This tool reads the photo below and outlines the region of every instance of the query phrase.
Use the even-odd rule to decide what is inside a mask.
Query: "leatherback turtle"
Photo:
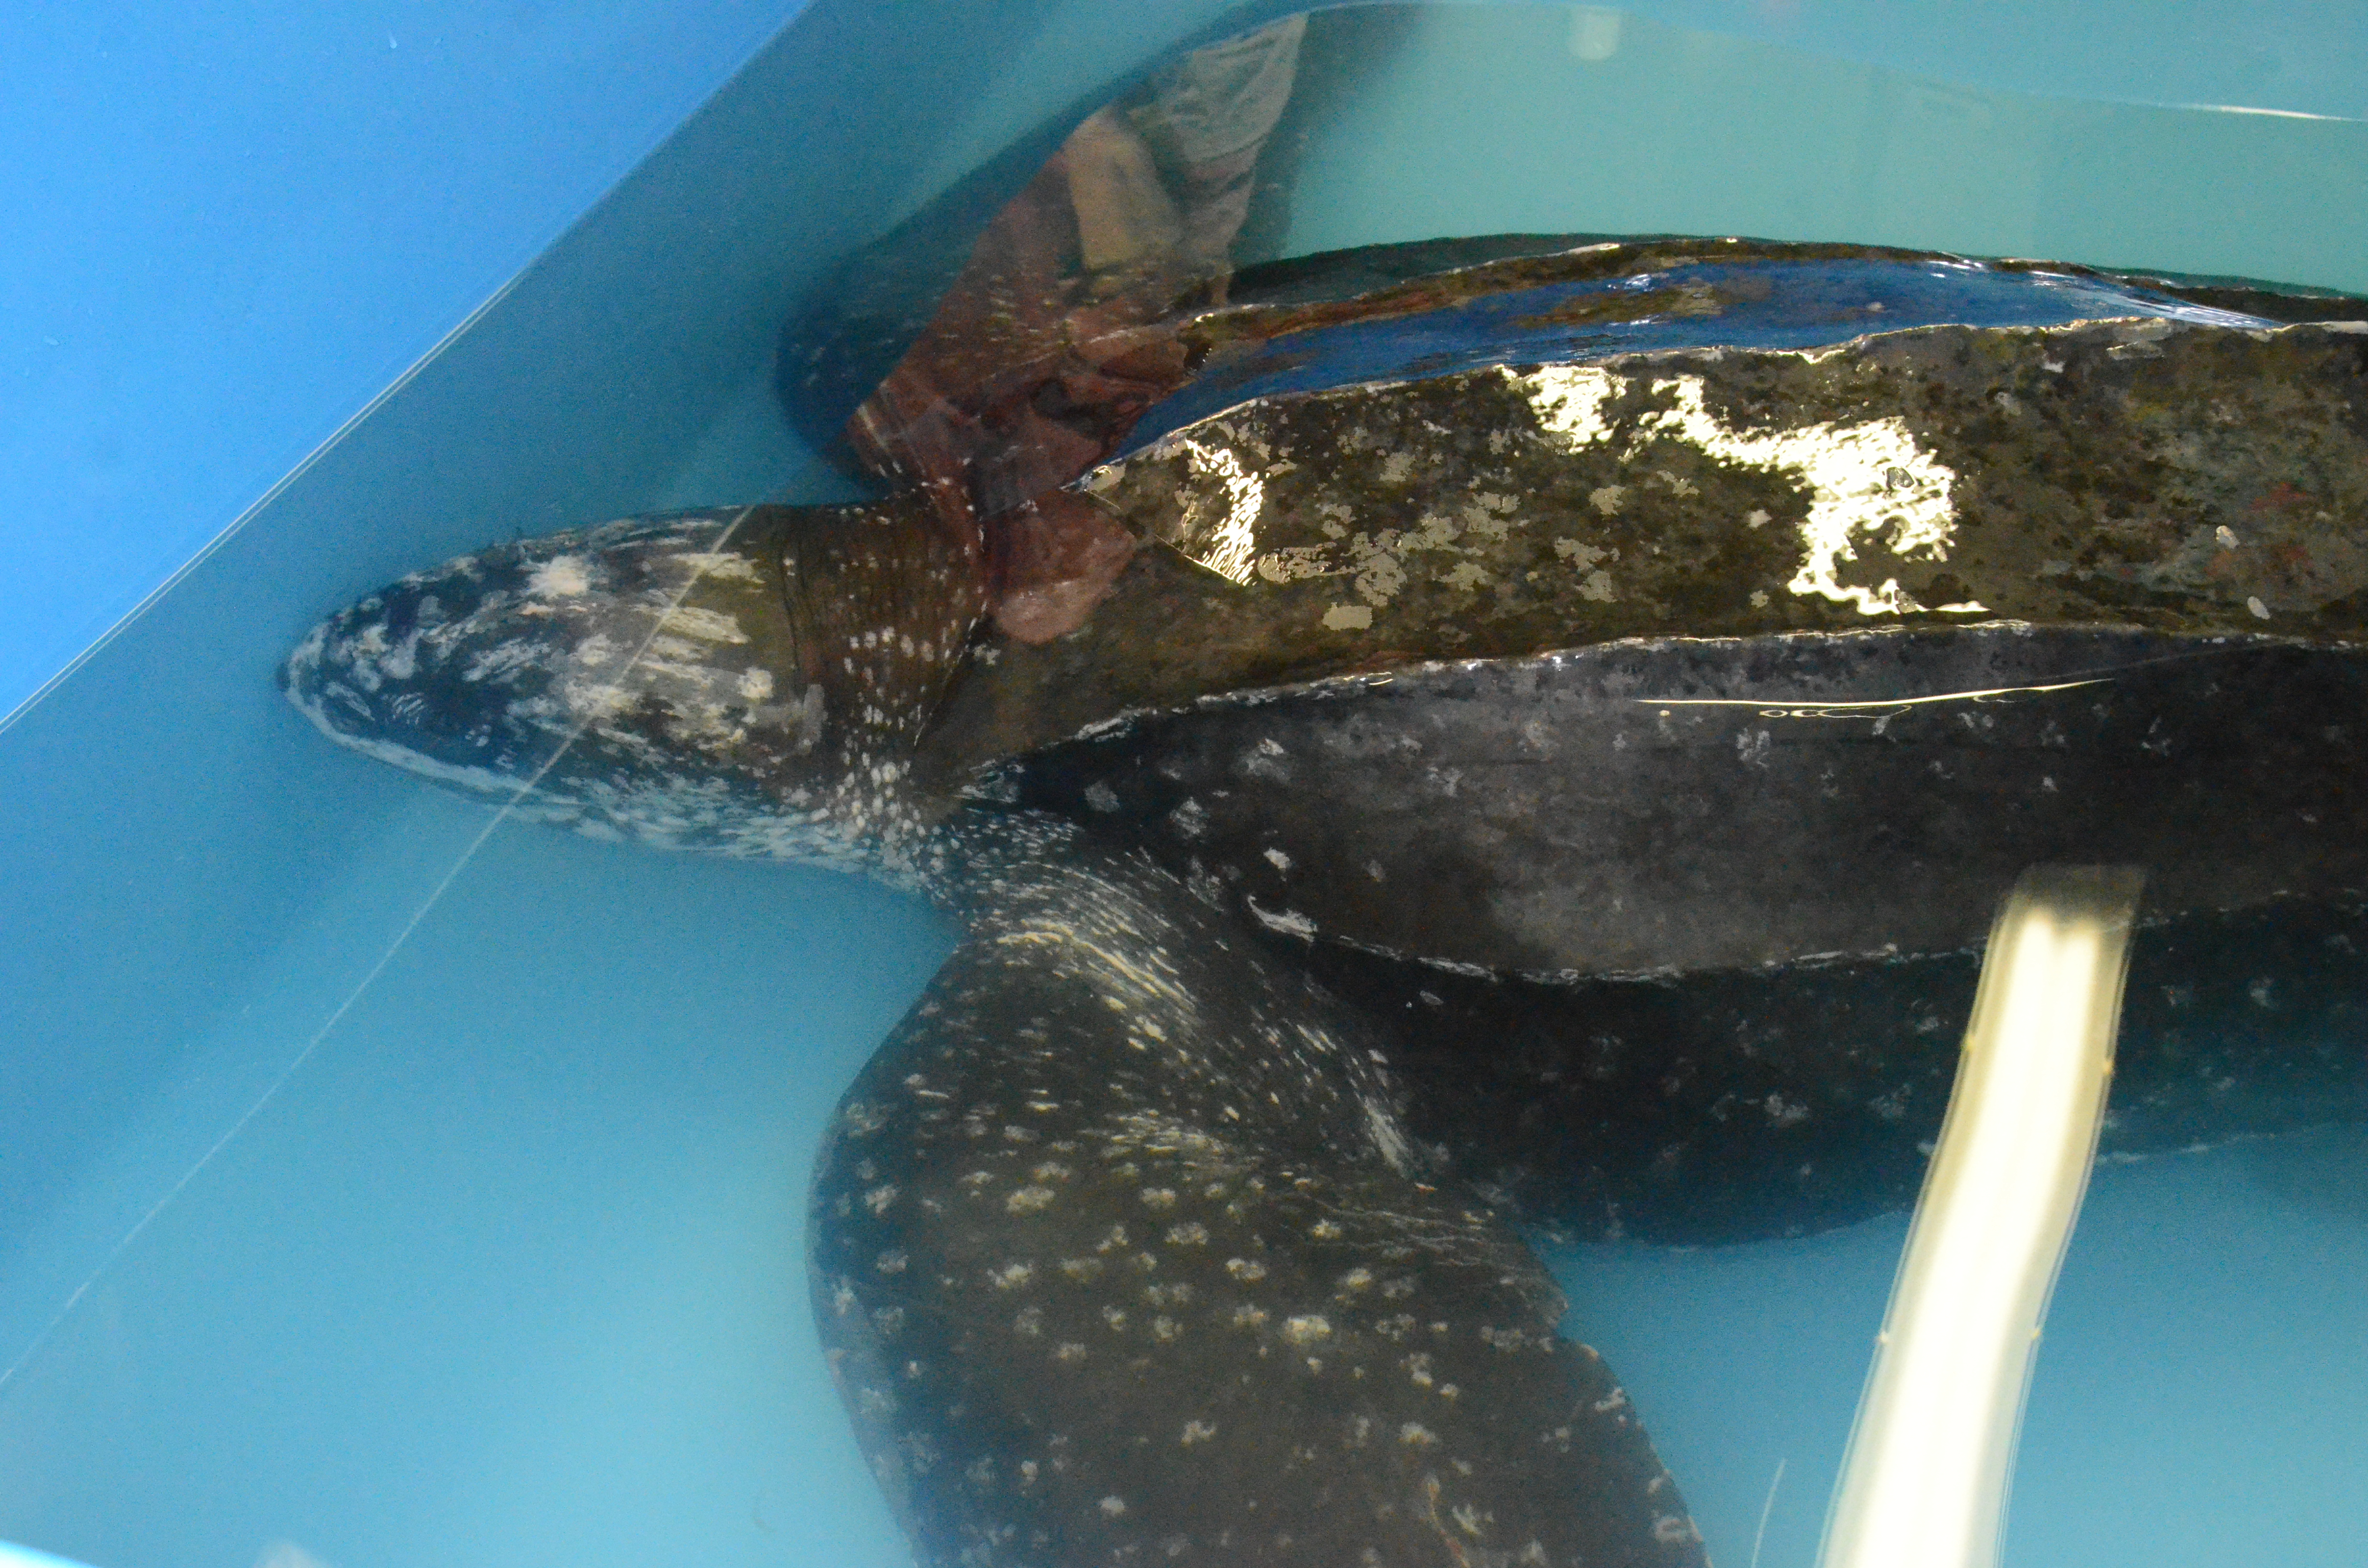
[[[864,426],[912,487],[875,505],[726,508],[629,520],[490,549],[404,579],[322,623],[285,666],[290,699],[337,742],[588,835],[855,868],[927,891],[966,920],[962,946],[844,1096],[814,1180],[811,1270],[820,1331],[863,1447],[927,1563],[1693,1563],[1702,1542],[1611,1370],[1560,1332],[1564,1304],[1521,1228],[1695,1244],[1803,1233],[1909,1202],[1945,1100],[1989,909],[2022,865],[2066,858],[2145,864],[2149,889],[2105,1148],[2128,1153],[2368,1114],[2360,892],[2368,882],[2360,642],[2368,610],[2368,347],[2352,301],[1852,247],[1668,239],[1583,245],[1415,276],[1437,247],[1304,262],[1235,281],[1232,303],[1128,321],[967,403],[910,375]],[[1060,426],[1073,455],[989,415],[995,399]],[[1062,472],[1006,503],[1017,453]]]

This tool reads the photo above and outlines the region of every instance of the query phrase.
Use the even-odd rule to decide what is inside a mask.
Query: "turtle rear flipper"
[[[1348,1564],[1697,1564],[1702,1549],[1674,1485],[1600,1358],[1555,1335],[1564,1302],[1545,1270],[1500,1219],[1427,1177],[1427,1158],[1401,1131],[1388,1079],[1363,1024],[1140,854],[1095,854],[1040,821],[1031,829],[1062,841],[1010,848],[965,942],[848,1094],[826,1143],[814,1188],[813,1279],[825,1346],[860,1438],[926,1563],[1099,1564],[1155,1546],[1161,1560]]]
[[[1416,1141],[1450,1150],[1452,1171],[1497,1210],[1563,1239],[1700,1247],[1816,1234],[1913,1206],[1952,1089],[1981,965],[1979,950],[1827,959],[1771,967],[1566,980],[1449,970],[1330,943],[1293,944],[1321,983],[1380,1030]],[[2116,1163],[2368,1120],[2368,900],[2294,897],[2232,910],[2144,911],[2132,945],[2100,1159]]]

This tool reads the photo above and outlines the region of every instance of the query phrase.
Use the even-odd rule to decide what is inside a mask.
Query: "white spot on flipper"
[[[1246,898],[1245,903],[1249,913],[1265,929],[1309,940],[1315,935],[1317,928],[1315,922],[1305,915],[1291,910],[1273,912],[1263,909],[1254,900]]]
[[[1394,1117],[1385,1108],[1368,1098],[1361,1101],[1373,1146],[1394,1171],[1403,1176],[1410,1173],[1411,1146]]]
[[[1321,1314],[1294,1315],[1287,1319],[1282,1331],[1284,1338],[1295,1346],[1305,1346],[1320,1342],[1329,1337],[1333,1331],[1327,1318]]]

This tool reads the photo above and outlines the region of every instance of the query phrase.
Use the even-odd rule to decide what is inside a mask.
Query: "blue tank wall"
[[[0,125],[12,168],[0,187],[0,543],[11,563],[0,633],[0,713],[17,703],[171,573],[564,231],[799,9],[799,0],[630,0],[587,8],[525,1],[488,6],[432,0],[185,7],[118,0],[74,7],[10,6],[0,17],[0,51],[10,62]]]

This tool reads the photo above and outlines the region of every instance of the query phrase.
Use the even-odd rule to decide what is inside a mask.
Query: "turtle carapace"
[[[849,450],[894,490],[865,506],[734,507],[628,520],[495,548],[405,578],[321,623],[285,666],[290,700],[335,741],[595,836],[848,867],[923,890],[962,914],[962,944],[846,1094],[814,1177],[812,1274],[819,1330],[861,1442],[925,1563],[1679,1564],[1703,1561],[1681,1497],[1602,1359],[1560,1334],[1565,1307],[1523,1228],[1692,1244],[1804,1233],[1910,1202],[1947,1095],[1989,911],[2022,866],[2064,858],[2143,864],[2149,880],[2105,1148],[2129,1153],[2368,1115],[2362,1030],[2368,689],[2368,336],[2275,290],[2213,295],[2077,267],[1714,238],[1418,248],[1294,262],[1270,298],[1223,264],[1300,37],[1287,26],[1223,50],[1089,123],[986,233],[935,319],[848,426]],[[851,360],[815,333],[783,379],[810,416]]]

